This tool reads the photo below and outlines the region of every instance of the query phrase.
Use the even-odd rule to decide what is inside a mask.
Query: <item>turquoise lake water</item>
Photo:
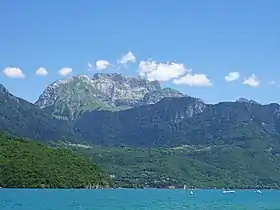
[[[0,210],[143,210],[169,210],[173,209],[200,210],[245,210],[280,210],[280,191],[271,190],[263,191],[259,194],[252,190],[238,190],[233,194],[223,194],[221,190],[195,190],[194,195],[190,195],[188,191],[180,190],[171,190],[143,189],[136,190],[128,189],[124,189],[84,190],[63,190],[21,189],[0,189]]]

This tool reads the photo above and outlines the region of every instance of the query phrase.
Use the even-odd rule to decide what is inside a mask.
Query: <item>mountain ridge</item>
[[[57,119],[51,116],[51,113],[44,109],[41,109],[35,105],[21,98],[17,97],[12,94],[2,85],[0,87],[0,130],[9,132],[11,134],[18,136],[39,139],[43,141],[51,141],[53,140],[67,138],[73,135],[68,122]]]
[[[185,95],[171,88],[161,88],[159,81],[149,81],[141,77],[126,76],[116,73],[95,73],[92,78],[85,75],[79,75],[63,80],[56,81],[49,85],[39,97],[35,104],[41,108],[49,107],[52,111],[54,116],[60,118],[73,120],[83,112],[89,110],[107,110],[116,111],[131,108],[142,105],[154,103],[165,97],[171,96],[172,97],[182,97]]]
[[[223,102],[213,105],[209,104],[205,104],[198,99],[190,97],[183,97],[181,98],[166,98],[155,104],[139,107],[132,109],[113,113],[104,111],[99,111],[86,112],[82,117],[78,119],[75,125],[78,132],[82,134],[83,138],[98,144],[108,144],[109,142],[133,146],[146,146],[150,147],[161,146],[177,146],[183,144],[219,144],[237,142],[241,143],[243,139],[270,137],[268,138],[279,138],[280,126],[279,112],[280,108],[278,104],[263,105],[232,102]],[[90,128],[85,124],[91,124]],[[98,124],[93,122],[98,120]]]
[[[251,100],[244,99],[233,102],[220,102],[216,104],[208,104],[200,99],[184,95],[184,96],[172,89],[166,88],[161,88],[158,82],[153,82],[151,88],[153,90],[145,94],[145,104],[126,109],[115,110],[94,108],[95,109],[76,109],[70,110],[73,117],[69,122],[68,117],[62,117],[54,116],[53,104],[46,104],[49,106],[44,107],[39,102],[35,105],[12,95],[8,91],[4,86],[0,86],[1,101],[0,108],[0,130],[9,131],[13,134],[45,141],[71,141],[112,146],[117,145],[123,145],[147,147],[176,146],[183,144],[220,144],[232,142],[240,144],[240,139],[245,138],[265,138],[272,139],[279,138],[280,130],[280,108],[279,104],[273,103],[266,105],[262,105]],[[96,74],[95,77],[100,77],[106,81],[108,77],[121,83],[127,80],[131,82],[131,77],[123,76],[119,74]],[[74,85],[77,85],[81,78],[86,80],[91,83],[91,79],[83,75],[78,75],[69,79],[57,82],[64,84],[75,81]],[[60,105],[65,106],[71,104],[71,100],[67,101],[60,100]],[[51,86],[59,86],[56,81]],[[148,80],[139,80],[146,84]],[[82,101],[78,93],[77,98]],[[62,111],[68,111],[65,115],[69,114],[69,110]],[[174,98],[171,94],[175,94]]]
[[[186,183],[191,186],[204,187],[279,188],[280,184],[280,105],[276,103],[264,105],[247,100],[232,102],[220,102],[216,104],[207,104],[200,99],[188,96],[178,97],[164,97],[156,103],[146,104],[127,109],[115,111],[95,109],[87,110],[77,114],[74,120],[53,116],[52,106],[41,108],[11,94],[4,86],[0,86],[0,131],[5,131],[16,136],[32,138],[57,147],[61,145],[87,145],[82,152],[97,160],[109,173],[113,174],[118,185],[128,187],[167,187],[171,185],[179,187]],[[147,100],[154,102],[152,90]],[[80,151],[84,147],[78,147]]]

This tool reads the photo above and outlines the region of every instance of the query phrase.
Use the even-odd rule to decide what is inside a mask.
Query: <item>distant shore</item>
[[[25,188],[21,187],[0,187],[0,189],[38,189],[55,190],[53,189],[62,190],[111,190],[126,189],[145,190],[149,189],[164,190],[183,190],[187,191],[192,190],[225,190],[229,189],[234,190],[280,190],[280,188],[185,188],[187,189],[179,188],[165,188],[147,187],[140,188],[126,187],[113,187],[87,188],[50,188],[26,187]]]

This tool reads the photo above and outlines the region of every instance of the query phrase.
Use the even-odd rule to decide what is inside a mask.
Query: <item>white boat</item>
[[[226,189],[228,190],[223,190],[223,192],[224,194],[229,193],[235,193],[235,191],[233,190]]]
[[[256,193],[261,194],[262,193],[261,190],[257,190]]]
[[[193,195],[193,191],[190,191],[190,195]]]

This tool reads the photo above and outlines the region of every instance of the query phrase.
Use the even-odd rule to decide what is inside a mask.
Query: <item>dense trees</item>
[[[17,138],[6,135],[0,135],[0,186],[5,187],[20,187],[35,188],[39,187],[52,188],[83,188],[89,186],[107,187],[112,185],[112,183],[109,179],[96,164],[92,163],[89,159],[66,149],[50,148],[41,144],[21,138]]]
[[[261,146],[257,146],[258,140],[255,140],[256,145],[249,149],[236,146],[220,146],[206,147],[202,146],[192,147],[156,148],[150,149],[145,148],[111,147],[94,147],[90,149],[76,149],[92,157],[110,173],[115,175],[114,180],[118,186],[127,187],[154,187],[165,188],[173,185],[182,188],[185,183],[188,187],[211,188],[280,188],[280,158],[276,156],[273,152],[264,150]]]

